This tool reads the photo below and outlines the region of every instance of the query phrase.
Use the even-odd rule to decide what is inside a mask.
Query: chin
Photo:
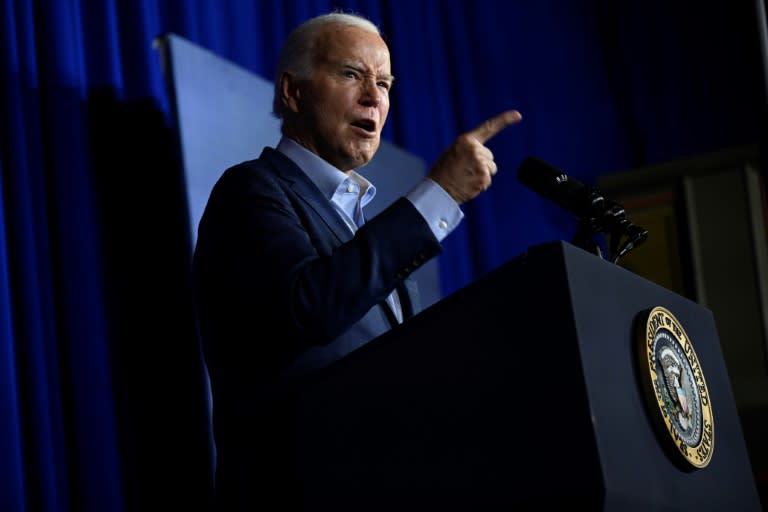
[[[367,147],[363,149],[357,151],[358,160],[363,161],[364,164],[369,162],[375,155],[377,150],[378,150],[379,144],[377,143],[371,147]]]
[[[365,155],[358,159],[360,167],[365,165],[369,163],[372,159],[375,154],[376,153],[371,153]]]
[[[375,155],[375,151],[365,150],[367,151],[361,151],[359,150],[349,154],[348,162],[349,162],[351,167],[354,168],[360,167],[367,164]]]

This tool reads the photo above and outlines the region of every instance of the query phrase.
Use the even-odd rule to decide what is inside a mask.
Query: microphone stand
[[[581,219],[580,225],[572,241],[572,244],[589,252],[605,260],[602,246],[593,238],[602,231],[597,226],[594,218],[589,218],[587,219]]]
[[[580,225],[571,243],[576,246],[612,263],[616,264],[620,258],[624,256],[647,239],[648,231],[641,227],[633,224],[625,217],[625,210],[621,205],[612,201],[605,201],[601,206],[601,211],[596,215],[591,215],[580,219]],[[604,251],[601,245],[596,239],[599,234],[607,238],[608,251]]]

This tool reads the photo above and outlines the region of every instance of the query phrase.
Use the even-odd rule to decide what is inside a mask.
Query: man
[[[497,169],[491,151],[482,144],[503,128],[520,120],[518,111],[504,112],[456,139],[432,167],[423,182],[374,218],[364,219],[363,207],[375,194],[374,186],[354,171],[374,158],[389,108],[389,92],[393,82],[389,52],[375,25],[357,16],[335,13],[308,20],[289,35],[281,54],[275,86],[274,111],[282,120],[282,138],[276,148],[265,148],[259,158],[227,169],[214,187],[200,223],[193,267],[202,339],[211,379],[217,460],[217,502],[221,510],[250,510],[259,503],[278,500],[275,510],[298,509],[301,499],[293,465],[291,390],[297,380],[341,358],[419,311],[409,274],[441,251],[440,241],[463,219],[459,206],[488,188]]]

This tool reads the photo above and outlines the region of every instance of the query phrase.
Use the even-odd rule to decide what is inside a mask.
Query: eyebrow
[[[358,72],[362,74],[368,74],[365,69],[357,65],[349,63],[345,63],[343,67],[349,68]],[[395,78],[392,74],[384,74],[382,75],[378,75],[375,77],[379,80],[386,80],[390,82],[394,82]]]

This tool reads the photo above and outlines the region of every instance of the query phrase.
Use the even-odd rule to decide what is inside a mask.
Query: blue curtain
[[[516,181],[516,167],[527,154],[539,156],[588,184],[601,174],[760,141],[765,100],[755,15],[747,2],[675,0],[508,0],[221,1],[3,0],[0,15],[2,81],[0,87],[0,413],[0,511],[49,511],[192,510],[209,500],[211,459],[204,382],[187,279],[190,250],[181,170],[170,107],[153,39],[173,31],[271,80],[279,47],[288,30],[304,19],[337,7],[365,14],[381,26],[392,51],[396,82],[386,138],[431,162],[460,133],[505,109],[519,108],[525,119],[488,142],[501,169],[491,190],[466,206],[467,219],[447,241],[441,264],[444,293],[451,293],[535,243],[571,238],[577,226],[568,214],[543,201]]]

